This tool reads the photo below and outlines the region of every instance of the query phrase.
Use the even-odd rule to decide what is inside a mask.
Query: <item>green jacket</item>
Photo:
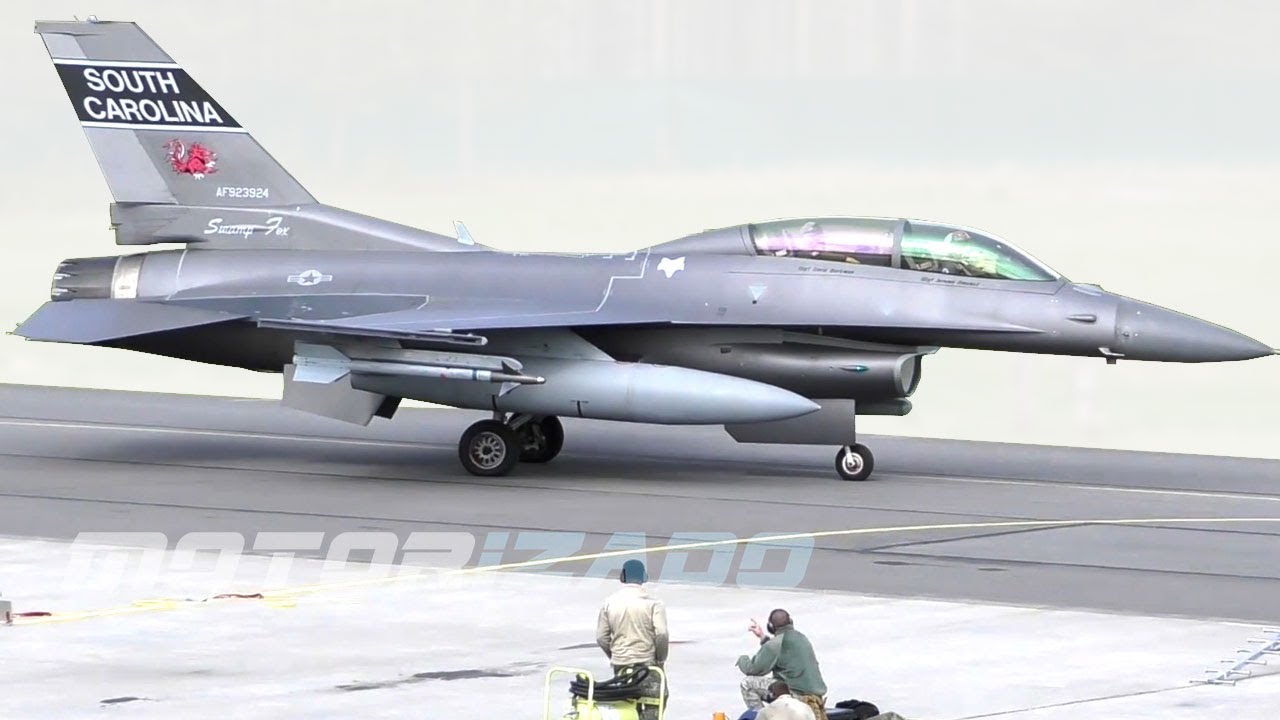
[[[762,676],[771,672],[775,678],[786,682],[794,694],[825,696],[827,692],[812,645],[807,637],[790,626],[780,629],[776,635],[763,641],[754,657],[743,655],[737,660],[737,666],[745,675]]]

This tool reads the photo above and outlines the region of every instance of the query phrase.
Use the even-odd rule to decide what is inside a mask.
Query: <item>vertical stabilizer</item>
[[[236,207],[247,208],[315,203],[314,198],[251,137],[238,121],[134,23],[88,21],[84,22],[37,22],[35,31],[41,35],[117,203]]]

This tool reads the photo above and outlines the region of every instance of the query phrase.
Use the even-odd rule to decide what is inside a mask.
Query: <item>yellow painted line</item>
[[[952,530],[982,530],[1028,528],[1043,529],[1081,525],[1112,526],[1147,524],[1179,525],[1214,524],[1280,523],[1279,517],[1183,518],[1153,518],[1045,520],[995,521],[861,528],[790,533],[767,536],[671,544],[646,548],[624,549],[459,569],[443,568],[421,568],[422,572],[299,586],[263,592],[264,600],[272,607],[291,607],[296,597],[329,591],[376,586],[438,577],[439,573],[462,576],[635,555],[658,554],[738,545],[782,543],[793,540]],[[128,605],[97,610],[57,613],[49,617],[15,618],[14,624],[23,626],[71,622],[106,617],[211,605],[219,601],[187,601],[161,598],[134,602]]]
[[[768,544],[800,539],[814,539],[865,535],[951,530],[1014,528],[1047,528],[1082,525],[1132,525],[1148,523],[1177,524],[1262,522],[1267,523],[1280,523],[1280,517],[1266,518],[1161,518],[1060,520],[1052,521],[1000,521],[917,525],[804,532],[714,541],[706,541],[662,546],[646,549],[630,549],[518,562],[499,565],[468,568],[454,571],[459,574],[469,574],[502,570],[520,569],[567,562],[590,560],[656,552],[660,553],[696,549],[703,549],[729,545]]]

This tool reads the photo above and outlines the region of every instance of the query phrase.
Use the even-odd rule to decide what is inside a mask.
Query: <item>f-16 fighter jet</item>
[[[481,477],[507,474],[520,462],[545,463],[556,457],[565,438],[560,416],[649,423],[722,425],[739,442],[838,445],[835,468],[845,480],[864,480],[873,472],[873,453],[856,439],[857,415],[906,415],[926,355],[951,347],[1133,360],[1200,362],[1242,360],[1274,354],[1269,346],[1214,324],[1068,280],[1005,240],[972,228],[900,218],[828,217],[760,222],[701,232],[627,254],[583,255],[509,253],[479,245],[460,225],[452,238],[321,204],[262,148],[234,117],[135,24],[91,21],[36,24],[114,197],[109,213],[118,245],[182,245],[118,256],[64,260],[54,274],[51,297],[16,332],[32,340],[99,345],[282,374],[284,405],[355,424],[392,416],[403,398],[494,413],[463,432],[457,451],[464,469]]]

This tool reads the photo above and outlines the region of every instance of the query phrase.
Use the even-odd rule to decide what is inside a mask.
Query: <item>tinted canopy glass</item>
[[[892,265],[895,230],[898,221],[893,220],[858,218],[816,218],[812,219],[783,220],[751,225],[752,239],[759,254],[888,266]]]
[[[884,218],[840,218],[836,217],[781,220],[750,225],[751,237],[758,254],[892,267],[916,271],[989,279],[1028,281],[1051,281],[1061,279],[1057,273],[1007,242],[973,229],[933,223]]]
[[[1041,263],[1006,242],[969,229],[910,221],[904,225],[901,248],[901,267],[912,270],[981,278],[1034,281],[1058,280],[1059,276]]]

